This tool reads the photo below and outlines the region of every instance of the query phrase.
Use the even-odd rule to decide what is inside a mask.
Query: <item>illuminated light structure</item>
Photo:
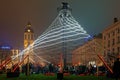
[[[73,50],[77,47],[83,44],[84,43],[84,39],[90,37],[89,33],[88,35],[87,33],[79,24],[74,18],[71,13],[71,10],[68,4],[69,3],[62,3],[63,5],[62,7],[58,8],[59,13],[58,14],[58,15],[52,23],[46,30],[43,34],[38,37],[33,43],[33,44],[30,45],[20,53],[21,55],[26,54],[27,51],[31,52],[33,48],[33,52],[32,54],[36,56],[37,56],[36,59],[37,62],[39,58],[41,62],[48,63],[58,64],[60,60],[60,56],[62,53],[63,57],[64,66],[66,66],[66,64],[71,62],[71,54],[72,50]],[[19,56],[18,54],[17,56]]]
[[[22,51],[18,49],[13,49],[11,50],[12,52],[12,56],[10,57],[13,57],[17,55]],[[17,56],[19,57],[16,57],[15,61],[14,59],[14,64],[18,63],[20,60],[21,56]]]
[[[41,56],[43,52],[43,58],[44,56],[46,60],[47,58],[51,56],[51,58],[56,58],[58,59],[58,60],[55,60],[56,62],[60,61],[59,60],[58,58],[60,58],[59,57],[62,52],[64,60],[64,65],[66,64],[69,59],[70,62],[70,60],[69,58],[66,62],[67,57],[68,58],[67,56],[71,57],[71,50],[72,50],[76,47],[81,45],[84,41],[84,38],[88,38],[89,36],[86,32],[73,17],[71,13],[71,9],[69,7],[67,3],[63,3],[63,6],[60,8],[58,8],[59,13],[55,20],[53,22],[48,28],[38,39],[34,46],[35,48],[39,48],[33,51],[37,52],[35,51],[40,52],[41,52]],[[50,61],[51,61],[51,60],[47,60]],[[54,59],[53,60],[54,62],[54,60]]]
[[[1,65],[0,63],[0,69],[4,68],[2,67],[6,67],[6,66],[10,61],[11,63],[11,58],[8,58],[5,60],[4,61]]]

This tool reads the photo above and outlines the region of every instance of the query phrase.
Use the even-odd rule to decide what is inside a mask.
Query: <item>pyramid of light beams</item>
[[[52,23],[46,30],[46,31],[42,33],[43,34],[39,36],[34,42],[34,43],[24,50],[22,53],[23,54],[29,50],[29,54],[31,50],[32,51],[31,53],[37,56],[41,61],[46,62],[59,63],[60,61],[60,57],[61,53],[62,55],[66,54],[67,56],[65,57],[70,58],[71,58],[71,54],[72,50],[81,45],[84,43],[85,38],[87,38],[90,36],[87,33],[79,24],[74,18],[71,13],[71,9],[70,9],[68,4],[66,3],[61,3],[63,4],[62,7],[58,8],[59,13],[58,14],[54,21]],[[36,59],[38,60],[36,57],[34,60]]]
[[[34,52],[43,58],[48,60],[49,61],[59,61],[60,55],[61,54],[65,54],[70,55],[72,50],[81,45],[82,44],[83,44],[85,38],[87,38],[90,36],[87,33],[79,24],[74,18],[71,13],[71,9],[69,7],[67,3],[63,3],[63,6],[59,8],[58,9],[59,12],[57,16],[50,26],[47,29],[42,35],[38,37],[38,38],[34,43]]]

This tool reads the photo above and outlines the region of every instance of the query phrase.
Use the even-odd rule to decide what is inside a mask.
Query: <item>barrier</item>
[[[7,78],[19,77],[20,73],[21,72],[7,72]]]
[[[11,62],[11,58],[7,58],[0,66],[0,69],[2,69],[4,65],[9,64],[7,63]]]
[[[107,64],[102,57],[103,56],[97,55],[102,62],[103,62],[105,66],[110,72],[111,73],[113,74],[113,71],[112,70]]]
[[[62,80],[63,78],[63,73],[57,73],[57,78],[58,80]]]
[[[21,65],[28,56],[29,55],[25,56],[25,57],[22,61],[18,63],[12,71],[13,73],[19,66],[20,65]]]

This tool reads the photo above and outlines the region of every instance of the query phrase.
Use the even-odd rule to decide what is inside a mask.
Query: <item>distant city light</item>
[[[1,46],[1,49],[11,49],[11,47],[9,46]]]

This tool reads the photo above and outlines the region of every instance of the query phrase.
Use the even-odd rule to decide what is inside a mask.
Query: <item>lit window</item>
[[[120,29],[118,27],[117,32],[120,33]]]
[[[110,40],[108,40],[108,47],[110,47]]]
[[[114,54],[115,49],[113,47],[112,51]]]
[[[106,40],[106,36],[104,36],[104,40]]]
[[[119,54],[120,50],[120,47],[117,47],[117,51]]]
[[[110,38],[110,32],[108,35],[108,38]]]
[[[27,39],[27,36],[25,34],[24,39]]]
[[[117,42],[118,40],[117,44],[118,43],[120,42],[120,37],[118,35],[117,39],[118,37]]]
[[[112,40],[112,45],[116,44],[115,43],[115,39]]]
[[[112,33],[113,37],[115,34],[114,30]]]

